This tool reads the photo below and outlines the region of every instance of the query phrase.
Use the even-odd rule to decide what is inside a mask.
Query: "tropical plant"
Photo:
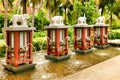
[[[34,22],[35,10],[35,5],[39,5],[37,4],[42,5],[42,0],[31,0],[32,5],[33,4],[32,8],[33,6],[32,18],[32,25],[30,26],[34,27]]]
[[[61,10],[65,10],[63,11],[64,13],[65,18],[63,19],[65,19],[64,23],[66,24],[67,15],[70,15],[70,13],[73,9],[73,0],[61,0],[60,11],[61,14]]]
[[[97,12],[97,8],[94,2],[94,0],[92,0],[84,2],[84,7],[83,4],[81,2],[77,1],[74,2],[74,8],[73,6],[72,16],[70,21],[72,21],[69,23],[76,24],[78,19],[80,16],[84,16],[84,13],[86,18],[87,18],[87,23],[90,24],[94,24],[96,20],[96,19],[99,15]]]
[[[35,16],[35,24],[36,30],[40,30],[43,31],[45,26],[49,25],[49,21],[47,20],[45,12],[43,10],[39,10],[38,14]]]
[[[6,44],[4,40],[0,40],[0,57],[4,57],[5,56],[6,48]]]
[[[69,17],[69,23],[73,24],[72,25],[77,23],[78,18],[83,15],[83,10],[82,3],[77,1],[75,1],[73,7],[73,11],[71,13],[71,17]]]

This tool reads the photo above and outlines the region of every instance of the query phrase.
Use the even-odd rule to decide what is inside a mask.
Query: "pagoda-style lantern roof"
[[[35,27],[5,27],[7,28],[3,28],[3,30],[10,31],[22,31],[31,30],[35,30]]]
[[[108,28],[106,28],[110,25],[106,24],[105,23],[105,17],[103,16],[101,16],[97,18],[97,21],[95,25],[94,23],[94,37],[95,35],[94,40],[94,45],[95,47],[103,49],[108,47],[109,46],[108,43]]]
[[[35,68],[36,63],[35,65],[33,62],[32,47],[32,40],[33,34],[33,30],[35,30],[35,28],[33,27],[28,27],[27,20],[27,14],[17,14],[13,15],[11,19],[12,25],[11,25],[8,27],[4,27],[3,30],[5,33],[5,38],[7,39],[5,39],[7,47],[6,52],[6,64],[4,66],[5,69],[13,72],[14,73],[22,72],[23,71],[28,69],[32,70],[31,69]],[[21,25],[18,25],[17,22],[21,22]]]
[[[87,53],[92,51],[92,47],[90,38],[91,30],[92,25],[88,25],[86,22],[86,18],[84,14],[84,17],[80,17],[78,18],[78,22],[75,26],[74,24],[74,48],[75,52],[82,53]]]
[[[108,27],[109,25],[110,24],[105,24],[105,17],[103,16],[101,16],[97,18],[97,21],[95,25],[94,23],[94,27]]]
[[[64,21],[63,22],[63,17],[61,16],[56,16],[52,17],[52,18],[49,26],[46,26],[45,29],[51,29],[64,28],[68,28],[68,26],[67,26],[63,23]]]
[[[86,17],[85,16],[83,17],[79,17],[78,19],[78,23],[73,27],[92,27],[92,25],[88,25],[86,22]]]
[[[64,25],[63,17],[61,16],[56,16],[52,17],[52,18],[49,26],[46,26],[45,28],[47,31],[47,55],[44,56],[48,59],[60,61],[59,60],[67,59],[71,56],[69,55],[68,54],[68,26]]]

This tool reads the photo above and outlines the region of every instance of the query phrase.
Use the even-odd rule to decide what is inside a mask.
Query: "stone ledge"
[[[29,71],[34,69],[36,64],[24,64],[20,65],[17,67],[15,67],[9,64],[3,64],[5,70],[11,71],[11,72],[15,74],[18,73],[26,71]]]
[[[93,51],[93,49],[88,49],[86,50],[73,50],[77,53],[85,53],[83,54],[88,53]]]
[[[45,58],[48,59],[49,59],[53,61],[62,61],[63,60],[71,58],[70,57],[70,55],[65,55],[57,57],[58,56],[49,55],[45,55]]]
[[[96,48],[100,49],[104,49],[109,47],[109,44],[103,46],[99,45],[101,46],[93,46]]]

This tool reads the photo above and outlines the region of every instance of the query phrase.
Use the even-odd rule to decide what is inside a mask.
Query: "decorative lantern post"
[[[51,22],[49,26],[45,27],[45,28],[47,31],[47,55],[44,56],[48,59],[60,61],[59,60],[67,59],[71,56],[69,55],[68,54],[68,27],[63,24],[63,17],[61,16],[54,16],[51,20]]]
[[[93,26],[91,26],[87,24],[86,25],[86,20],[85,16],[83,17],[79,17],[78,20],[78,24],[74,26],[74,46],[75,52],[82,53],[87,53],[92,51],[91,40],[90,41],[91,27]]]
[[[106,17],[102,16],[98,18],[97,21],[97,22],[94,26],[94,46],[98,48],[102,48],[101,49],[105,48],[109,46],[108,43],[108,30],[107,32],[108,28],[109,25],[105,24],[105,18]]]
[[[7,46],[6,53],[7,54],[6,57],[6,65],[4,65],[5,69],[6,69],[15,73],[30,69],[33,69],[35,66],[35,64],[33,64],[32,48],[32,36],[34,28],[35,27],[28,27],[27,24],[27,14],[23,14],[21,15],[15,14],[17,15],[13,15],[12,20],[11,18],[13,25],[2,29],[5,31],[6,38],[6,42]],[[18,19],[21,23],[21,25],[17,25]]]

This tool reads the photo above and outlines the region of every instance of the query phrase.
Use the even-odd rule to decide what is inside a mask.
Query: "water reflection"
[[[119,48],[115,48],[118,50],[120,50],[120,47],[117,47]]]
[[[22,74],[15,75],[7,72],[5,71],[4,70],[2,64],[5,63],[5,58],[1,58],[0,61],[0,80],[52,80],[64,77],[65,76],[72,74],[80,70],[93,65],[98,63],[107,59],[115,56],[120,54],[120,48],[110,47],[109,48],[102,50],[98,50],[100,49],[93,48],[93,52],[85,54],[78,54],[74,52],[70,51],[71,56],[70,59],[60,62],[51,62],[50,60],[46,60],[44,56],[47,53],[38,53],[34,54],[34,63],[38,64],[36,65],[36,69],[32,71]]]

